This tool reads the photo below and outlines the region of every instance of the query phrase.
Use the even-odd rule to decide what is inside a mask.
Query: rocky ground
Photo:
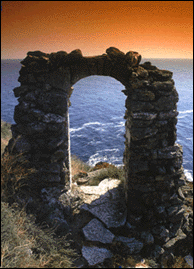
[[[138,231],[128,222],[126,222],[126,206],[123,202],[124,193],[121,182],[117,179],[104,179],[96,186],[92,186],[92,179],[97,171],[95,171],[81,178],[77,178],[76,182],[73,185],[71,195],[72,199],[73,213],[71,228],[72,233],[77,240],[75,244],[78,250],[81,252],[82,256],[77,262],[79,267],[90,267],[109,268],[116,264],[118,268],[144,268],[148,267],[153,268],[167,268],[176,263],[176,258],[169,252],[157,245],[154,245],[153,239],[149,233]],[[182,189],[183,194],[186,198],[187,204],[187,210],[192,211],[193,184],[188,182]],[[189,268],[192,264],[192,256],[188,252],[182,261],[184,267]]]
[[[126,207],[124,200],[124,194],[121,181],[117,179],[107,178],[101,181],[95,185],[93,180],[100,170],[92,172],[79,174],[74,177],[71,190],[68,190],[68,187],[62,190],[55,187],[42,189],[39,202],[33,197],[29,198],[26,206],[27,212],[34,212],[41,222],[43,219],[51,226],[56,226],[56,233],[58,236],[68,234],[68,239],[72,240],[72,247],[77,250],[78,257],[75,262],[76,268],[178,268],[188,268],[192,267],[192,255],[191,257],[192,245],[188,246],[188,242],[184,233],[180,229],[176,235],[174,241],[170,240],[166,243],[166,247],[155,244],[153,235],[147,231],[143,231],[139,229],[127,222]],[[186,197],[187,205],[185,205],[187,211],[192,212],[192,200],[193,194],[192,183],[188,182],[182,189],[182,194]],[[192,227],[187,227],[190,232],[190,241],[192,237]],[[176,240],[180,242],[176,245]]]

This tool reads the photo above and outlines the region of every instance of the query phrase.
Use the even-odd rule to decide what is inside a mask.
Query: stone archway
[[[81,50],[75,50],[68,54],[64,51],[48,54],[38,51],[28,52],[26,58],[21,62],[22,66],[19,79],[21,86],[14,89],[15,97],[19,97],[19,103],[15,108],[14,119],[16,123],[12,125],[12,137],[7,148],[11,154],[23,152],[30,162],[31,166],[36,168],[38,172],[32,185],[37,188],[63,184],[68,181],[70,176],[69,151],[68,102],[73,89],[72,87],[79,79],[92,75],[110,76],[121,82],[125,87],[123,93],[127,96],[126,103],[126,135],[124,158],[125,172],[125,188],[126,198],[130,219],[128,220],[136,225],[156,226],[158,224],[171,222],[173,227],[182,221],[184,213],[182,206],[183,197],[181,197],[179,188],[185,184],[185,177],[182,165],[182,147],[175,143],[176,139],[177,108],[178,96],[172,77],[172,72],[165,70],[160,70],[149,62],[140,65],[141,56],[136,52],[130,51],[126,54],[115,48],[111,47],[106,50],[106,54],[92,57],[83,57]]]

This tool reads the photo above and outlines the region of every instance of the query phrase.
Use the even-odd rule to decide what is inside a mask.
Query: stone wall
[[[115,48],[111,47],[106,50],[106,54],[92,57],[83,57],[81,50],[75,50],[68,54],[64,51],[48,54],[38,51],[28,52],[26,58],[21,63],[22,65],[18,81],[22,84],[13,90],[15,95],[18,99],[19,104],[15,107],[14,118],[16,124],[12,124],[12,137],[6,150],[13,154],[22,152],[29,161],[30,165],[37,169],[37,174],[31,181],[31,188],[40,189],[46,186],[56,186],[67,183],[70,179],[70,170],[68,128],[68,111],[69,99],[73,90],[72,86],[79,80],[90,75],[97,75],[110,76],[121,82],[126,87],[123,91],[126,96],[126,111],[125,115],[126,125],[124,161],[125,171],[125,190],[129,222],[137,226],[152,227],[158,225],[158,230],[154,231],[160,240],[167,241],[170,233],[176,233],[176,228],[183,224],[184,218],[183,202],[184,198],[179,187],[185,184],[185,177],[182,165],[182,147],[175,143],[176,139],[177,108],[178,96],[172,77],[172,72],[158,69],[149,62],[140,65],[141,57],[137,52],[130,51],[126,54]]]

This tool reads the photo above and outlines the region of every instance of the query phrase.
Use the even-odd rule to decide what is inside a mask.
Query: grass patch
[[[2,155],[6,146],[11,138],[12,134],[11,133],[11,124],[8,123],[3,121],[2,119],[1,122],[1,155]]]
[[[14,204],[11,208],[7,203],[1,202],[1,267],[4,268],[73,268],[72,262],[76,256],[75,252],[71,249],[69,243],[65,237],[57,238],[54,237],[54,234],[51,229],[43,229],[35,224],[35,222],[32,216],[27,216],[25,212],[21,210]]]
[[[71,158],[71,172],[72,176],[73,176],[79,173],[80,172],[89,172],[91,170],[91,166],[90,166],[82,161],[82,160],[77,157],[78,156],[72,155]]]
[[[20,190],[26,185],[28,180],[30,179],[30,175],[31,175],[36,172],[35,169],[29,168],[27,166],[28,162],[24,157],[22,153],[15,155],[10,155],[7,151],[1,159],[1,196],[4,200],[5,201],[10,201],[16,193]]]

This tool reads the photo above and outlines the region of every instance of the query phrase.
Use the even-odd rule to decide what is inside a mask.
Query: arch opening
[[[75,155],[91,166],[93,166],[99,162],[107,162],[119,166],[123,166],[124,140],[124,130],[125,122],[124,118],[125,112],[125,97],[121,91],[123,90],[124,86],[114,78],[109,77],[93,75],[80,80],[73,85],[73,91],[70,98],[71,106],[69,107],[70,123],[71,154]]]

